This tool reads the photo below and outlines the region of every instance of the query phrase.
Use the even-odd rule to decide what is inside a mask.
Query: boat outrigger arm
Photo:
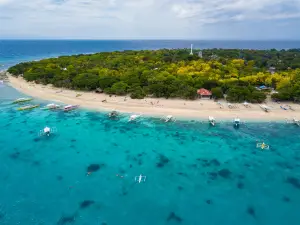
[[[146,176],[143,176],[141,173],[140,175],[135,177],[135,181],[139,183],[147,181],[146,180]]]
[[[263,142],[261,143],[257,143],[256,147],[259,148],[261,148],[263,150],[269,150],[269,145],[268,145]]]

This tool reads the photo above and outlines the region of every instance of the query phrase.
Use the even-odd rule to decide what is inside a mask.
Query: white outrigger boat
[[[249,103],[245,101],[243,104],[246,108],[250,108],[250,104]]]
[[[14,104],[26,102],[33,100],[32,98],[19,98],[14,101],[13,102]]]
[[[109,113],[108,112],[108,116],[111,118],[114,118],[118,116],[118,112],[117,111],[113,111]]]
[[[259,148],[261,148],[263,150],[269,150],[269,145],[268,145],[263,142],[261,143],[257,143],[256,147]]]
[[[262,109],[266,112],[268,112],[272,109],[271,108],[265,105],[259,105],[261,109]]]
[[[78,108],[80,106],[78,105],[68,105],[66,106],[62,109],[66,112],[71,111]]]
[[[49,103],[51,104],[47,104],[44,108],[43,106],[42,110],[51,110],[58,109],[62,106],[53,103]]]
[[[215,126],[216,121],[215,121],[214,117],[210,116],[209,117],[209,123],[213,126]]]
[[[292,124],[296,124],[294,125],[300,126],[300,120],[299,120],[295,118],[294,118],[290,120],[287,119],[286,122]]]
[[[128,121],[129,122],[134,121],[142,115],[132,114],[134,115],[131,115]]]
[[[169,122],[176,121],[176,119],[171,115],[167,115],[164,120],[166,121],[164,122]]]
[[[239,126],[241,122],[239,117],[235,117],[237,118],[234,118],[233,122],[235,127],[239,127]]]
[[[140,182],[145,182],[146,180],[146,176],[143,176],[141,173],[140,175],[135,177],[135,182],[142,183]]]
[[[20,107],[16,110],[20,111],[29,110],[39,107],[39,105],[25,105],[27,106]]]
[[[39,131],[39,136],[51,136],[49,135],[57,132],[57,129],[55,127],[51,128],[47,126],[44,128],[44,129]]]

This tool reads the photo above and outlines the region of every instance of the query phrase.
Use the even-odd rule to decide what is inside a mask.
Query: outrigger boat
[[[261,109],[262,109],[266,112],[268,112],[272,109],[271,108],[265,105],[259,105]]]
[[[39,105],[28,105],[18,108],[19,111],[29,110],[39,107]]]
[[[269,150],[269,145],[268,145],[263,142],[261,143],[257,143],[256,147],[259,148],[261,148],[262,150],[266,150],[264,149]]]
[[[26,102],[33,100],[32,98],[19,98],[17,99],[13,102],[14,104]]]
[[[175,121],[175,118],[171,115],[169,115],[165,117],[165,122],[170,122]]]
[[[69,111],[76,109],[80,106],[78,105],[69,105],[65,106],[63,110],[66,112]]]
[[[131,115],[128,121],[129,122],[133,121],[140,117],[142,115],[133,114],[135,115]]]
[[[135,177],[135,181],[139,183],[147,181],[146,180],[146,176],[143,176],[141,173],[140,175]]]
[[[57,132],[57,131],[55,127],[51,128],[47,126],[42,130],[40,130],[38,135],[41,136],[45,136],[43,135],[47,136],[51,136],[49,135]]]
[[[214,117],[210,116],[209,117],[209,123],[213,126],[215,126],[215,122],[216,124]]]
[[[118,112],[117,111],[113,111],[109,113],[108,112],[108,116],[111,118],[114,118],[118,116]]]
[[[287,119],[286,122],[289,123],[294,124],[298,126],[300,126],[300,120],[299,120],[295,118],[294,118],[290,120]]]
[[[44,108],[43,106],[42,110],[51,110],[58,109],[62,106],[53,103],[49,103],[51,104],[47,104]]]
[[[233,121],[235,127],[239,127],[241,120],[240,122],[240,118],[236,117]]]

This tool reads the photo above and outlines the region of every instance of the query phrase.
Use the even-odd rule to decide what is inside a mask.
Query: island
[[[111,52],[106,52],[83,55],[65,56],[18,64],[9,68],[8,72],[16,76],[22,75],[25,80],[43,84],[52,84],[56,87],[62,87],[77,90],[97,91],[116,95],[128,95],[132,98],[141,99],[148,96],[171,98],[194,99],[198,97],[197,90],[203,88],[211,91],[214,98],[223,98],[224,94],[229,102],[241,102],[246,101],[254,103],[259,103],[264,101],[269,90],[273,90],[273,98],[279,100],[286,100],[297,101],[300,97],[300,49],[282,50],[278,51],[274,49],[268,50],[209,49],[205,50],[195,50],[193,56],[188,49],[163,49],[161,50],[154,50]],[[258,87],[264,87],[261,91]]]
[[[244,118],[253,119],[283,120],[287,118],[295,118],[299,107],[297,103],[300,99],[300,49],[280,50],[255,50],[221,49],[193,50],[192,55],[189,49],[163,49],[159,50],[151,50],[112,52],[104,52],[92,54],[85,54],[45,59],[38,61],[20,63],[8,69],[10,83],[17,89],[33,97],[73,104],[103,110],[117,110],[125,112],[135,112],[152,115],[173,115],[185,117],[206,117],[213,114],[220,118],[232,118],[238,114],[242,114]],[[252,108],[249,104],[254,104]],[[285,115],[282,114],[285,109]]]

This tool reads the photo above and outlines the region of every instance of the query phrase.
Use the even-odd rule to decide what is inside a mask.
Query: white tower
[[[199,58],[203,58],[203,55],[201,49],[198,54]]]
[[[191,44],[191,50],[190,55],[193,55],[193,44]]]

